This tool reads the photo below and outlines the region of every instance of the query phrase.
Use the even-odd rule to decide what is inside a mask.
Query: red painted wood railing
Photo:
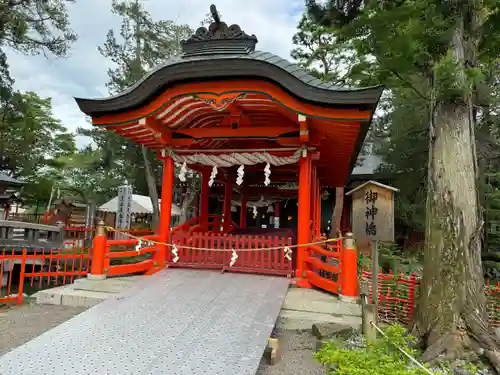
[[[208,269],[272,275],[292,275],[292,261],[285,256],[285,248],[292,245],[292,238],[277,236],[255,236],[208,233],[180,233],[172,240],[178,250],[178,260],[174,263],[174,255],[171,251],[167,256],[167,263],[172,267],[178,267]],[[230,266],[233,249],[238,256],[234,264]],[[205,250],[194,250],[189,247],[197,248]],[[272,250],[259,250],[272,247]]]
[[[206,224],[205,226],[203,222],[201,216],[196,217],[189,220],[177,226],[172,229],[171,233],[172,239],[178,232],[185,232],[190,234],[195,233],[202,232],[225,233],[230,233],[233,229],[237,227],[236,223],[232,222],[230,227],[225,230],[222,227],[223,220],[221,216],[212,214],[208,216]]]
[[[321,246],[318,244],[308,246],[308,255],[305,259],[305,275],[308,282],[313,285],[319,288],[335,294],[350,298],[357,298],[358,294],[357,287],[357,259],[356,250],[351,244],[349,248],[343,246],[342,238]],[[318,242],[322,239],[317,239],[312,242]],[[351,236],[346,239],[352,241]]]

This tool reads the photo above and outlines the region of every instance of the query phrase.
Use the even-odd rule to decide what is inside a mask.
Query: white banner
[[[131,217],[132,195],[133,192],[130,186],[125,185],[118,188],[118,209],[116,215],[115,229],[130,229]],[[126,236],[120,235],[122,236],[117,236],[117,239],[126,239]]]

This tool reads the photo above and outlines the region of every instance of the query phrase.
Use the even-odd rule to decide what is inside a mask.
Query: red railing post
[[[86,276],[90,279],[101,280],[106,278],[105,271],[105,260],[107,243],[107,239],[106,232],[104,228],[104,222],[100,221],[96,227],[96,234],[93,241],[93,244],[91,260],[91,272]]]
[[[24,287],[25,270],[26,264],[27,254],[27,250],[25,247],[22,252],[21,266],[17,296],[17,305],[21,305],[23,301]]]
[[[358,297],[358,288],[357,265],[357,253],[352,233],[347,233],[341,246],[341,273],[340,278],[341,282],[340,289],[340,299],[347,301],[356,301]]]
[[[413,272],[410,277],[409,284],[408,297],[407,314],[409,322],[411,322],[412,321],[415,307],[415,298],[416,280],[416,276]]]

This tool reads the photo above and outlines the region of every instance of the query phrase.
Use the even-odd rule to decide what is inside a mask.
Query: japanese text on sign
[[[378,192],[374,192],[371,189],[365,192],[365,201],[366,205],[365,212],[365,234],[368,236],[377,236],[377,226],[375,222],[375,218],[378,212],[378,208],[376,207],[376,203],[378,199]]]

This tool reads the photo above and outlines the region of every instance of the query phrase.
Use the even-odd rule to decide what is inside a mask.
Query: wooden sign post
[[[373,304],[378,305],[378,242],[394,242],[394,192],[400,191],[393,187],[379,183],[375,181],[368,181],[345,194],[352,195],[352,231],[356,240],[359,243],[372,243],[372,298]]]
[[[379,183],[375,181],[368,181],[345,194],[352,195],[352,231],[355,237],[358,242],[371,242],[375,241],[390,242],[394,241],[394,192],[400,191],[393,187]]]

